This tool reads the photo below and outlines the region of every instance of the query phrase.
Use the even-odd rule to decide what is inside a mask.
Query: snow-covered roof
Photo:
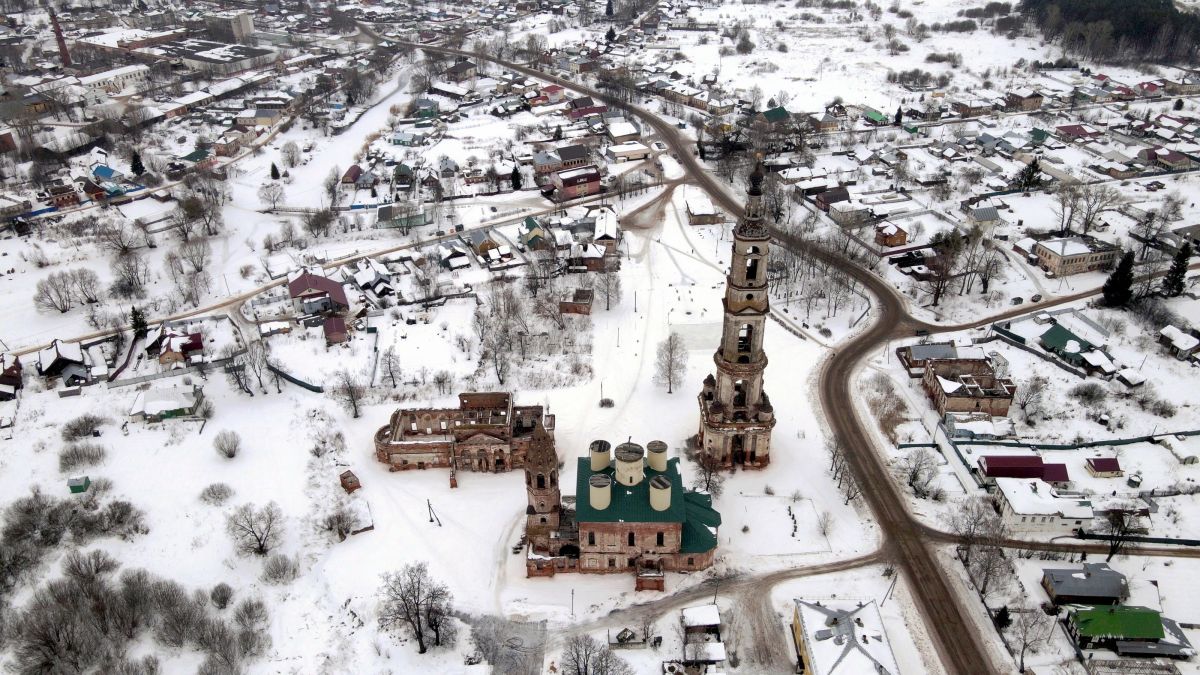
[[[183,409],[189,409],[195,405],[197,396],[195,391],[179,388],[169,389],[152,389],[138,393],[130,410],[129,414],[132,416],[141,414],[146,415],[157,415]]]
[[[639,135],[639,131],[632,123],[625,121],[617,122],[608,125],[608,132],[611,137],[618,137],[632,135],[636,136]]]
[[[1094,513],[1090,502],[1086,500],[1060,498],[1055,491],[1046,484],[1038,480],[1000,477],[995,479],[997,487],[1014,512],[1019,515],[1051,515],[1063,518],[1080,520],[1093,518]]]
[[[1085,241],[1077,237],[1064,238],[1052,239],[1040,242],[1039,245],[1057,255],[1064,257],[1090,253],[1091,249]]]
[[[1200,346],[1200,338],[1191,335],[1172,325],[1168,325],[1160,331],[1160,336],[1168,340],[1175,349],[1185,352],[1189,352]]]
[[[878,607],[874,601],[856,606],[846,602],[824,605],[796,599],[796,607],[802,628],[811,675],[860,675],[867,672],[876,675],[897,675],[900,671],[890,645]]]
[[[685,200],[688,213],[698,216],[716,215],[716,211],[709,197],[701,190],[689,185],[685,191]]]
[[[682,609],[682,620],[685,627],[719,626],[721,622],[718,607],[714,603],[700,606]]]

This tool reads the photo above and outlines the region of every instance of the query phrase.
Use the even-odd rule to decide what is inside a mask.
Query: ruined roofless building
[[[765,223],[762,199],[763,168],[760,161],[751,175],[745,212],[735,228],[732,256],[723,303],[724,320],[721,343],[714,355],[716,374],[706,377],[699,398],[700,422],[697,444],[700,450],[720,462],[721,467],[764,468],[770,461],[771,432],[776,422],[771,404],[763,389],[763,375],[767,362],[763,347],[763,334],[769,310],[767,264],[770,235]]]

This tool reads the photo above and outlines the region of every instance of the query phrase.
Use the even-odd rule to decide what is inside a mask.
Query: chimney
[[[647,456],[649,468],[656,472],[665,472],[667,468],[667,451],[668,447],[666,443],[661,441],[655,440],[647,444]]]
[[[610,443],[603,440],[595,440],[590,445],[590,468],[592,472],[602,471],[610,466]]]
[[[671,483],[669,479],[662,475],[656,475],[650,481],[650,487],[649,494],[650,504],[653,509],[660,512],[669,509],[671,502]]]
[[[52,6],[49,10],[49,14],[56,40],[61,61],[64,68],[72,66],[71,59],[61,27],[59,23],[57,15]]]
[[[637,485],[644,477],[644,449],[636,443],[626,442],[617,446],[615,454],[616,458],[616,478],[618,483],[627,486]]]
[[[610,505],[611,499],[611,478],[606,474],[593,474],[589,479],[589,502],[592,507],[597,510],[604,510]]]

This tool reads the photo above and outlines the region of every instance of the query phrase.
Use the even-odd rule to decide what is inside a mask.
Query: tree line
[[[1143,0],[1133,3],[1122,0],[1074,0],[1068,3],[1057,0],[1023,0],[1019,10],[1037,25],[1047,40],[1058,41],[1065,51],[1093,59],[1123,61],[1190,62],[1196,58],[1196,39],[1200,34],[1200,16],[1180,11],[1171,0]]]

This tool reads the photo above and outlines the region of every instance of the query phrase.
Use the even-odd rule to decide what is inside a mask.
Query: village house
[[[1147,643],[1151,644],[1160,642],[1166,636],[1161,615],[1158,611],[1138,606],[1086,606],[1069,609],[1065,624],[1068,633],[1080,649],[1107,648],[1120,652],[1117,644]]]
[[[1107,605],[1118,605],[1128,596],[1128,585],[1125,575],[1112,569],[1105,563],[1084,563],[1081,569],[1044,569],[1041,584],[1055,606],[1067,604]]]
[[[726,649],[721,636],[721,619],[718,606],[715,603],[681,609],[680,622],[683,632],[683,663],[694,666],[700,664],[713,666],[723,663],[727,657]]]
[[[294,311],[305,314],[339,313],[349,309],[349,303],[343,285],[335,280],[305,270],[289,280],[287,285],[289,296],[292,302]]]
[[[476,77],[478,73],[478,69],[475,63],[465,59],[458,61],[440,73],[442,77],[452,82],[459,83],[465,82]]]
[[[582,288],[576,288],[572,290],[565,292],[564,297],[559,302],[558,308],[560,314],[567,314],[590,315],[594,297],[594,293],[592,289]]]
[[[23,388],[23,367],[17,355],[5,352],[0,354],[0,401],[12,399],[16,397],[17,392]]]
[[[1094,517],[1094,512],[1090,501],[1084,499],[1060,497],[1053,488],[1038,480],[1014,478],[996,478],[996,493],[1002,519],[1010,531],[1019,534],[1041,533],[1068,535],[1089,529]]]
[[[77,205],[81,202],[78,192],[73,184],[63,184],[59,185],[51,186],[47,191],[51,203],[55,206],[61,209]]]
[[[72,386],[89,382],[91,378],[90,369],[85,358],[82,347],[77,343],[68,343],[55,338],[47,347],[39,351],[37,367],[39,375],[47,379],[60,378],[63,384],[67,386]]]
[[[553,183],[558,201],[564,201],[600,193],[601,178],[598,168],[592,165],[582,167],[561,171],[553,175]]]
[[[722,214],[715,208],[707,194],[701,190],[688,185],[685,189],[685,201],[688,220],[689,225],[704,225],[721,223],[724,219]]]
[[[577,168],[585,166],[590,163],[590,151],[587,146],[579,144],[573,144],[557,148],[554,152],[559,157],[562,170]]]
[[[573,120],[577,120],[590,115],[597,115],[606,112],[608,109],[606,105],[596,102],[589,96],[584,96],[569,101],[566,113],[569,118]]]
[[[1039,479],[1056,488],[1067,488],[1070,483],[1069,475],[1066,465],[1061,463],[1045,463],[1039,455],[985,455],[977,460],[978,471],[985,484],[994,484],[997,479],[1004,478]]]
[[[203,390],[198,386],[187,387],[149,388],[138,392],[128,414],[131,421],[139,422],[158,422],[169,419],[194,416],[204,401]]]
[[[1192,332],[1186,332],[1173,325],[1167,325],[1159,331],[1159,343],[1167,347],[1172,356],[1179,360],[1186,360],[1200,352],[1200,338]]]
[[[1086,460],[1086,467],[1088,471],[1093,477],[1104,478],[1111,478],[1124,477],[1124,472],[1117,457],[1093,457]]]
[[[179,364],[191,363],[194,357],[203,357],[203,335],[199,332],[188,333],[173,328],[164,323],[160,325],[147,335],[145,346],[147,356],[157,359],[161,365],[169,367]]]
[[[523,467],[535,426],[551,433],[554,429],[554,416],[544,413],[542,406],[515,406],[509,392],[465,393],[459,395],[459,408],[396,409],[388,423],[377,431],[374,438],[376,457],[393,471],[433,468],[450,468],[454,471],[503,472]]]
[[[890,644],[880,612],[874,600],[867,602],[833,601],[826,604],[795,599],[791,627],[793,644],[797,657],[799,672],[809,675],[900,675],[900,670]]]
[[[1016,391],[1016,385],[1008,378],[997,377],[990,359],[968,358],[938,359],[927,362],[923,376],[923,387],[940,416],[948,412],[983,412],[998,416],[1007,416]]]
[[[344,343],[349,339],[349,336],[344,318],[340,317],[329,317],[322,323],[322,330],[327,346]]]
[[[1121,248],[1091,237],[1075,236],[1038,241],[1032,252],[1037,257],[1039,266],[1047,272],[1055,276],[1065,276],[1092,271],[1105,270],[1112,266],[1121,253]]]
[[[1007,111],[1014,112],[1029,112],[1038,110],[1043,106],[1044,98],[1038,91],[1028,88],[1021,88],[1007,93],[1005,99],[1005,106]]]
[[[875,230],[875,243],[880,246],[889,248],[903,246],[907,244],[908,238],[908,232],[900,225],[892,221],[886,221],[876,225]]]

